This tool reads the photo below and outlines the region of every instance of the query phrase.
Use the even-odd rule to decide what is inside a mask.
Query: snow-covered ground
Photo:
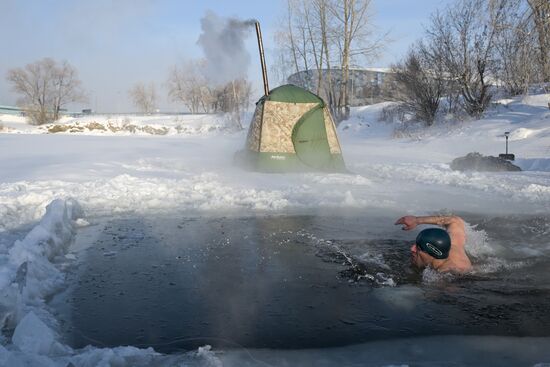
[[[207,347],[185,355],[163,356],[153,351],[122,346],[114,349],[87,348],[75,351],[59,342],[55,320],[44,305],[48,296],[63,287],[63,267],[76,259],[70,245],[77,230],[98,218],[126,213],[156,213],[177,210],[199,215],[237,212],[241,215],[271,213],[313,213],[335,208],[375,211],[381,209],[420,215],[437,212],[488,214],[548,214],[550,210],[550,111],[547,106],[549,94],[502,101],[482,120],[440,124],[428,129],[417,129],[395,134],[396,125],[378,121],[383,104],[354,109],[351,118],[340,125],[338,130],[346,164],[352,174],[265,174],[243,171],[233,165],[233,154],[244,145],[246,131],[236,131],[234,123],[220,116],[89,116],[81,118],[65,118],[56,124],[38,127],[27,125],[22,117],[0,115],[0,318],[7,327],[16,327],[11,343],[0,337],[0,366],[51,366],[170,365],[281,365],[283,360],[291,366],[316,361],[313,365],[351,364],[369,351],[395,347],[390,342],[317,351],[257,351],[253,357],[246,351],[215,353]],[[525,171],[508,173],[458,172],[450,170],[449,162],[472,151],[494,156],[505,151],[504,131],[510,131],[510,152],[516,154],[516,163]],[[457,340],[448,337],[427,343],[476,343],[513,356],[513,348],[534,347],[550,343],[545,337],[529,340],[516,338]],[[419,352],[425,340],[403,342],[401,352],[413,364],[429,354]],[[471,361],[483,360],[481,347],[478,354],[469,357]]]

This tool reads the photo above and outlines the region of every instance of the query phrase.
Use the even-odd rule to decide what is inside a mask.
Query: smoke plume
[[[245,46],[245,41],[253,32],[252,28],[257,20],[250,19],[245,21],[233,18],[222,18],[218,16],[212,11],[208,11],[201,21],[202,32],[197,43],[202,47],[206,60],[206,68],[207,76],[212,83],[221,85],[235,79],[245,77],[250,63],[250,55]]]

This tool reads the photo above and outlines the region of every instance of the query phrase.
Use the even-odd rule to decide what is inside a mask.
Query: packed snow
[[[156,213],[177,210],[197,214],[314,213],[332,208],[349,208],[365,210],[389,209],[418,215],[439,212],[463,212],[485,214],[549,213],[550,209],[550,111],[547,105],[550,95],[536,95],[500,101],[480,120],[439,123],[430,128],[403,129],[401,124],[379,121],[379,115],[386,104],[355,108],[350,119],[341,123],[338,129],[344,156],[350,174],[266,174],[244,171],[233,165],[233,154],[243,147],[246,134],[231,118],[216,115],[132,116],[104,116],[66,117],[57,123],[38,127],[29,125],[20,116],[0,115],[0,295],[0,319],[5,327],[16,330],[10,340],[0,335],[0,366],[102,366],[195,365],[226,366],[299,364],[314,361],[314,365],[351,364],[373,351],[390,350],[398,344],[391,341],[323,350],[289,351],[214,351],[208,346],[180,355],[162,355],[153,350],[124,346],[115,349],[89,347],[77,351],[63,344],[57,332],[57,325],[46,304],[47,298],[64,286],[64,268],[77,260],[77,251],[70,247],[79,228],[98,218],[126,213]],[[445,343],[479,343],[478,354],[462,357],[464,362],[483,360],[483,347],[501,350],[504,358],[527,346],[534,349],[533,360],[542,362],[548,339],[493,338],[479,337],[475,340],[450,336],[429,340],[411,340],[400,343],[404,360],[414,364],[420,361],[443,361],[443,354],[431,355],[422,350],[426,344],[442,344],[441,349],[452,352]],[[523,172],[455,172],[448,167],[451,161],[472,151],[491,156],[503,153],[505,145],[504,132],[510,132],[509,148]]]

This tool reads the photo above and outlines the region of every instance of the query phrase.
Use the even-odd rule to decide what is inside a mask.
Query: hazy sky
[[[121,112],[134,110],[128,97],[128,89],[137,82],[155,82],[159,91],[160,105],[165,110],[183,110],[182,106],[173,105],[167,102],[166,93],[162,85],[171,66],[204,56],[203,51],[197,42],[201,33],[201,19],[207,14],[215,14],[210,19],[233,17],[244,19],[258,19],[261,23],[267,62],[274,47],[273,35],[280,20],[284,15],[286,0],[234,0],[230,1],[214,0],[189,1],[182,0],[0,0],[0,105],[14,105],[17,98],[11,91],[5,77],[7,70],[50,56],[57,60],[66,60],[76,68],[89,96],[88,104],[71,106],[73,108],[89,107],[100,112]],[[392,41],[383,55],[368,66],[385,67],[396,61],[421,34],[423,25],[427,24],[431,12],[453,0],[374,0],[374,21],[381,33],[389,31]],[[250,53],[249,75],[259,96],[262,90],[255,34],[252,28],[243,48]]]

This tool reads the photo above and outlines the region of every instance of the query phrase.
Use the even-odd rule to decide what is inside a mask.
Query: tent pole
[[[260,23],[256,20],[255,25],[258,42],[259,51],[262,70],[263,81],[264,85],[264,93],[267,97],[269,93],[269,89],[267,75],[265,60],[261,32],[260,27]]]

